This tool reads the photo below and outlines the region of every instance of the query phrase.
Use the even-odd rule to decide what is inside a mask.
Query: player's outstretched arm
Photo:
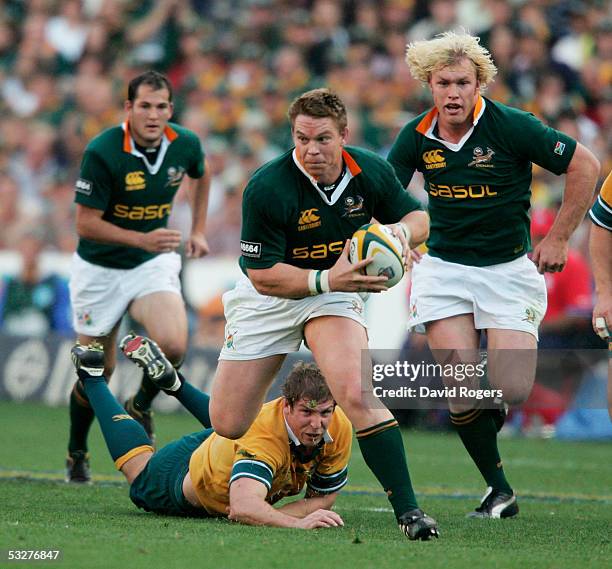
[[[308,514],[303,518],[297,518],[273,507],[265,501],[267,489],[264,484],[256,480],[244,477],[233,482],[230,487],[230,496],[229,519],[248,525],[259,525],[308,529],[324,527],[336,527],[344,525],[339,515],[334,512],[320,509]]]
[[[248,275],[255,288],[260,294],[285,298],[303,298],[310,295],[309,276],[312,271],[308,269],[303,269],[283,263],[278,263],[268,269],[248,269]],[[335,291],[350,292],[381,292],[387,290],[385,283],[388,279],[384,276],[367,276],[361,272],[373,259],[366,259],[358,263],[353,264],[348,260],[349,243],[347,239],[343,250],[335,264],[329,271],[327,282],[330,290],[323,289],[323,292]]]
[[[189,180],[188,194],[192,210],[192,226],[190,236],[186,244],[185,249],[187,257],[197,258],[205,256],[209,251],[209,247],[205,235],[205,226],[207,217],[210,189],[211,177],[209,167],[205,159],[205,173],[200,179]]]
[[[599,161],[586,147],[578,143],[566,174],[566,180],[562,203],[559,212],[551,229],[545,238],[535,247],[532,258],[540,273],[549,272],[560,272],[567,262],[568,246],[569,239],[584,217],[593,200],[593,196],[600,169]]]
[[[180,231],[162,228],[146,233],[125,229],[117,226],[102,219],[103,211],[79,204],[77,204],[76,215],[76,227],[79,237],[104,243],[115,244],[138,248],[154,253],[158,253],[174,251],[181,244],[181,235]]]

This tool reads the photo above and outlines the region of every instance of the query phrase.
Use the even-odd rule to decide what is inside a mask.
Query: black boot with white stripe
[[[509,518],[517,515],[519,511],[517,500],[515,494],[505,492],[488,487],[486,492],[481,501],[480,506],[475,509],[475,511],[468,513],[466,517],[475,518]]]

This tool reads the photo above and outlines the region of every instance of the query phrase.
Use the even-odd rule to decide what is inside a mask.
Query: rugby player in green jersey
[[[371,378],[371,363],[367,357],[367,335],[364,317],[364,300],[359,293],[384,291],[386,278],[361,274],[369,259],[353,265],[348,260],[348,243],[354,231],[373,217],[389,226],[402,241],[406,258],[410,248],[424,241],[428,233],[428,216],[402,187],[388,162],[366,150],[345,146],[348,134],[346,108],[338,96],[326,89],[315,89],[296,98],[288,112],[295,147],[257,170],[244,191],[240,265],[245,276],[223,297],[226,320],[226,336],[211,394],[211,418],[214,429],[224,437],[235,439],[247,431],[261,408],[266,392],[288,353],[295,352],[305,340],[327,381],[333,395],[354,426],[363,457],[387,493],[401,530],[411,539],[425,540],[437,535],[436,522],[419,509],[409,476],[401,434],[397,422],[365,385]]]
[[[181,232],[166,228],[175,195],[184,178],[189,178],[192,213],[191,234],[185,245],[187,257],[201,257],[209,251],[204,234],[210,181],[200,140],[193,132],[169,122],[173,109],[171,85],[165,76],[149,70],[130,81],[125,108],[128,117],[123,124],[104,131],[88,144],[82,160],[80,174],[75,186],[76,224],[79,242],[71,267],[70,288],[74,327],[80,343],[86,345],[95,340],[103,345],[105,356],[105,378],[109,379],[115,366],[117,333],[122,316],[128,312],[162,348],[174,365],[180,365],[187,346],[187,320],[179,279],[182,258],[175,252],[181,242]],[[81,385],[77,381],[70,395],[70,433],[67,466],[67,481],[86,482],[90,479],[87,451],[87,435],[94,416]],[[140,389],[126,404],[128,411],[143,424],[149,435],[153,434],[150,405],[159,390],[145,374]]]
[[[593,328],[600,337],[608,342],[610,356],[612,356],[612,207],[612,173],[609,173],[603,184],[598,197],[589,214],[593,224],[590,235],[589,248],[593,270],[597,299],[593,312]],[[609,362],[608,383],[608,411],[612,420],[612,358]]]
[[[589,150],[566,135],[544,125],[533,115],[484,98],[481,94],[497,72],[488,52],[471,35],[447,32],[431,40],[408,45],[406,60],[413,76],[430,88],[435,106],[405,125],[387,157],[405,187],[416,169],[424,175],[432,226],[426,255],[414,267],[411,294],[410,326],[425,325],[429,346],[439,361],[479,362],[480,333],[486,330],[488,353],[488,381],[491,387],[502,391],[504,402],[517,405],[527,399],[534,381],[537,355],[538,326],[546,310],[546,289],[542,272],[562,271],[566,261],[569,238],[583,218],[591,202],[599,170],[599,162]],[[490,488],[472,517],[511,517],[519,511],[515,495],[505,476],[497,446],[497,433],[505,416],[500,401],[491,398],[486,410],[480,401],[465,398],[450,401],[451,419],[461,439]],[[526,256],[530,249],[529,215],[532,162],[558,175],[566,173],[564,199],[550,232],[533,251],[532,261]]]

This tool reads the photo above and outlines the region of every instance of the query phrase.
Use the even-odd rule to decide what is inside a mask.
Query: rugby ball
[[[350,242],[349,257],[351,263],[356,263],[369,257],[374,258],[372,262],[365,267],[365,274],[372,276],[387,276],[388,280],[385,284],[390,288],[398,283],[404,275],[404,268],[402,254],[402,246],[400,241],[386,225],[372,223],[361,226],[353,235]]]

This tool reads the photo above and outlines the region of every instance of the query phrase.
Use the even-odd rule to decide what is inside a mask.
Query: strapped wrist
[[[309,292],[312,296],[328,292],[330,292],[329,277],[329,270],[310,270],[308,277],[308,286]]]

